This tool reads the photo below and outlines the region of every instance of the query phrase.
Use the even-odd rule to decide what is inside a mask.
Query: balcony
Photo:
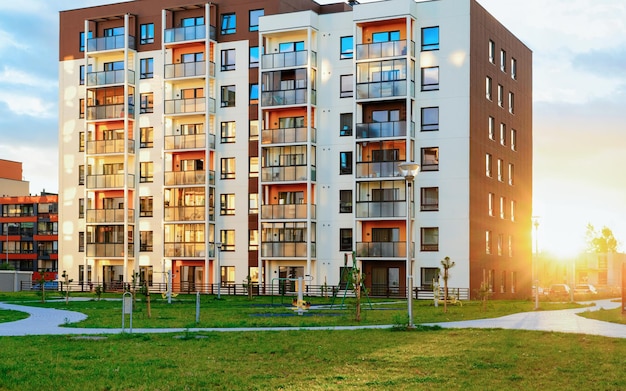
[[[125,216],[124,209],[88,209],[86,212],[86,223],[122,223],[125,221],[124,216]],[[134,222],[134,209],[129,209],[127,217],[129,222]]]
[[[261,219],[307,219],[307,210],[310,205],[311,218],[316,219],[316,204],[307,205],[309,204],[274,204],[270,205],[261,205]]]
[[[398,167],[399,162],[395,161],[388,162],[356,162],[356,178],[370,178],[393,177],[402,177],[402,176]]]
[[[372,99],[377,98],[400,97],[405,97],[407,94],[407,80],[395,80],[393,81],[370,82],[366,83],[357,83],[356,90],[356,99]]]
[[[194,26],[182,27],[166,29],[164,32],[164,39],[165,43],[177,43],[181,42],[205,39],[206,37],[206,25],[198,25]],[[216,31],[215,26],[209,26],[209,31],[210,39],[215,40],[216,38]]]
[[[386,201],[356,201],[356,218],[406,218],[406,201],[402,200],[390,200]],[[411,208],[413,211],[413,202]]]
[[[164,173],[164,185],[167,186],[190,185],[206,184],[206,170],[195,170],[193,171],[169,171]]]
[[[116,70],[112,71],[108,71],[94,72],[88,73],[86,81],[88,86],[101,86],[113,84],[123,84],[125,81],[125,75],[127,74],[129,84],[135,84],[135,72],[131,70]]]
[[[169,222],[170,221],[201,221],[205,220],[205,214],[206,208],[203,206],[165,206],[164,213],[164,220]]]
[[[89,189],[124,188],[124,180],[125,174],[111,174],[109,175],[87,175],[87,179],[86,186]],[[131,174],[127,174],[127,184],[129,188],[135,188],[135,175]]]
[[[287,105],[308,104],[306,103],[316,104],[316,91],[312,89],[310,99],[307,100],[307,91],[305,87],[301,89],[289,90],[267,91],[261,93],[261,104],[264,106],[278,106]]]
[[[304,50],[302,51],[284,52],[280,53],[266,54],[262,56],[262,65],[263,69],[277,68],[294,67],[310,65],[316,67],[317,65],[317,53],[313,51]]]
[[[125,254],[124,249],[125,248],[123,243],[87,243],[86,250],[86,257],[109,258],[117,257],[118,258],[124,257]],[[129,243],[127,249],[127,253],[129,257],[134,257],[134,247],[132,243]]]
[[[402,242],[356,242],[356,257],[374,257],[397,258],[406,258],[406,241]],[[414,244],[410,243],[413,249]]]
[[[207,109],[206,104],[206,98],[193,98],[189,99],[181,99],[165,100],[164,104],[165,115],[172,114],[205,113]],[[215,113],[215,101],[213,98],[209,98],[209,109],[208,107],[210,113]]]
[[[165,136],[165,143],[164,148],[165,150],[188,149],[204,149],[206,146],[206,134],[190,134],[188,135],[175,135]]]
[[[87,40],[87,52],[106,51],[110,50],[125,49],[125,35],[118,35],[116,36],[110,36],[106,37],[92,38]],[[129,49],[136,50],[135,40],[135,36],[128,36],[128,44]]]
[[[164,243],[164,251],[165,257],[205,257],[206,251],[206,247],[205,243],[193,242],[189,243]]]
[[[266,167],[261,170],[262,181],[266,182],[289,181],[307,181],[307,168],[306,164],[301,166],[275,167]],[[315,180],[315,168],[312,168],[311,180]]]
[[[305,143],[310,140],[307,136],[307,128],[286,128],[282,129],[266,129],[262,131],[261,138],[261,144],[273,144],[296,143]],[[312,127],[311,131],[310,142],[316,142],[316,129]]]
[[[407,121],[393,121],[389,122],[360,123],[356,125],[356,133],[355,135],[357,139],[382,138],[406,137],[407,133]],[[415,123],[411,121],[410,124],[411,137],[415,137]]]
[[[261,244],[261,257],[288,257],[292,258],[295,257],[305,258],[307,255],[307,243],[303,242],[298,243],[292,242],[266,242]],[[311,253],[312,258],[316,256],[316,243],[310,243]]]
[[[164,78],[167,79],[181,78],[192,77],[201,77],[206,75],[206,61],[200,61],[196,62],[190,62],[171,64],[165,64],[165,73]],[[209,77],[215,77],[215,63],[209,61]]]
[[[116,140],[103,140],[87,141],[87,154],[93,155],[94,154],[121,154],[125,152],[125,145],[127,151],[132,154],[136,153],[135,152],[135,140],[128,140],[118,139]]]
[[[105,105],[87,106],[87,112],[86,119],[90,120],[123,119],[125,117],[124,104],[111,104],[109,105]],[[129,118],[134,118],[134,105],[129,104]]]
[[[407,40],[402,40],[398,41],[393,41],[365,44],[356,44],[356,59],[359,60],[375,59],[380,58],[405,56],[407,53]],[[412,40],[410,43],[410,53],[413,58],[415,55],[415,44]]]

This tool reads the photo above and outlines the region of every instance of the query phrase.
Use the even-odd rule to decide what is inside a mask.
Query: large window
[[[439,238],[438,227],[421,227],[421,251],[439,251],[438,240]]]
[[[85,48],[85,33],[81,31],[79,35],[79,48],[80,52],[84,52]],[[87,40],[92,39],[93,33],[92,35],[92,31],[89,31],[87,35]]]
[[[486,78],[486,98],[491,101],[492,99],[492,80],[488,75]]]
[[[352,251],[353,249],[352,239],[353,237],[353,233],[352,229],[348,228],[344,228],[346,229],[340,229],[340,251]]]
[[[143,58],[145,59],[140,59],[140,79],[144,79],[153,78],[154,76],[154,62],[153,58]]]
[[[140,44],[149,44],[154,43],[155,34],[154,33],[154,26],[153,22],[148,24],[141,24],[140,29]]]
[[[153,182],[153,178],[154,166],[153,162],[141,162],[140,165],[140,183],[151,183]]]
[[[421,171],[436,171],[439,169],[439,165],[438,161],[439,159],[438,155],[439,151],[438,147],[429,147],[421,149]]]
[[[437,26],[435,27],[430,27],[422,28],[422,51],[439,50],[439,27]]]
[[[340,195],[339,193],[340,201],[340,208],[339,212],[342,213],[352,213],[353,209],[352,208],[352,190],[340,190]]]
[[[421,69],[421,91],[431,91],[439,89],[439,67],[429,67]]]
[[[154,109],[154,102],[153,93],[151,92],[149,93],[144,93],[140,94],[140,114],[153,113]]]
[[[222,244],[221,249],[221,251],[235,251],[235,230],[221,230],[220,233],[220,240]]]
[[[263,16],[264,14],[264,10],[262,9],[258,9],[256,10],[250,10],[249,13],[249,31],[258,31],[259,27],[259,18]]]
[[[235,49],[227,49],[221,51],[221,71],[228,71],[235,70],[236,68],[236,53]]]
[[[258,104],[259,94],[259,84],[250,84],[249,99],[249,104],[252,105]]]
[[[235,159],[236,158],[233,157],[229,158],[221,158],[221,179],[235,179]]]
[[[351,136],[353,133],[353,127],[352,123],[353,119],[353,113],[341,113],[340,116],[340,136]]]
[[[235,215],[235,194],[221,194],[220,197],[220,215],[224,216],[225,215]]]
[[[140,231],[140,252],[149,252],[153,251],[153,231]]]
[[[345,36],[340,38],[340,59],[352,59],[353,57],[354,52],[353,45],[353,36]]]
[[[151,196],[146,196],[144,197],[140,197],[140,217],[152,217],[153,215],[153,197]]]
[[[353,76],[354,75],[351,74],[347,75],[341,75],[340,78],[340,97],[342,98],[349,97],[353,97],[354,85],[353,80]]]
[[[222,122],[221,125],[221,143],[233,143],[235,142],[236,132],[236,122],[234,121],[229,121],[227,122]]]
[[[425,107],[421,109],[421,131],[435,131],[439,130],[439,107]]]
[[[394,41],[399,41],[400,39],[400,33],[399,29],[394,31],[378,32],[373,33],[372,36],[372,43],[376,43]]]
[[[221,29],[221,33],[222,35],[233,34],[236,32],[236,14],[234,13],[230,13],[226,14],[222,15]]]
[[[348,174],[352,174],[352,153],[353,152],[350,151],[346,152],[340,152],[340,174],[343,175]]]
[[[253,46],[249,48],[249,68],[258,68],[259,64],[259,47],[257,46]]]
[[[152,148],[153,146],[154,131],[153,127],[143,127],[141,128],[140,129],[140,148]]]
[[[421,187],[421,195],[420,200],[421,198],[420,211],[439,211],[438,200],[438,193],[439,187]]]
[[[231,85],[227,86],[222,86],[221,89],[221,107],[234,107],[235,105],[236,89],[234,85]]]

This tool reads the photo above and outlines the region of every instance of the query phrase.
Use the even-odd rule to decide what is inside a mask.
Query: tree
[[[606,253],[617,252],[618,241],[615,238],[611,229],[605,226],[598,232],[592,224],[588,223],[586,229],[586,235],[587,251],[593,253]]]
[[[442,265],[444,270],[443,276],[444,284],[444,313],[447,313],[448,289],[449,269],[455,266],[455,262],[451,261],[450,257],[446,256],[441,262]]]

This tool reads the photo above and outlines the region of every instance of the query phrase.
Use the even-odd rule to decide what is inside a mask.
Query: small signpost
[[[122,297],[122,333],[125,329],[125,321],[126,315],[129,315],[129,333],[133,334],[132,333],[132,322],[133,300],[133,295],[129,292],[125,292]]]

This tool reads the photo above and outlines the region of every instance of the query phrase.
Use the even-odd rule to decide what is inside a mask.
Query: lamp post
[[[534,221],[533,220],[533,225],[535,229],[535,253],[532,272],[533,276],[533,280],[535,287],[535,304],[534,309],[537,310],[539,309],[539,296],[538,277],[537,275],[539,250],[538,245],[538,234],[539,222],[538,217],[533,217]]]
[[[220,256],[220,252],[222,248],[222,243],[217,242],[219,243],[215,243],[216,258],[217,268],[218,293],[217,298],[219,300],[221,300],[221,273]]]
[[[410,205],[412,198],[412,184],[419,171],[419,165],[414,162],[407,161],[397,165],[401,174],[405,179],[406,201],[406,253],[407,259],[406,264],[407,286],[407,294],[408,324],[408,328],[414,328],[413,320],[412,303],[413,279],[412,275],[413,265],[413,259],[410,246],[413,238],[411,227]]]

